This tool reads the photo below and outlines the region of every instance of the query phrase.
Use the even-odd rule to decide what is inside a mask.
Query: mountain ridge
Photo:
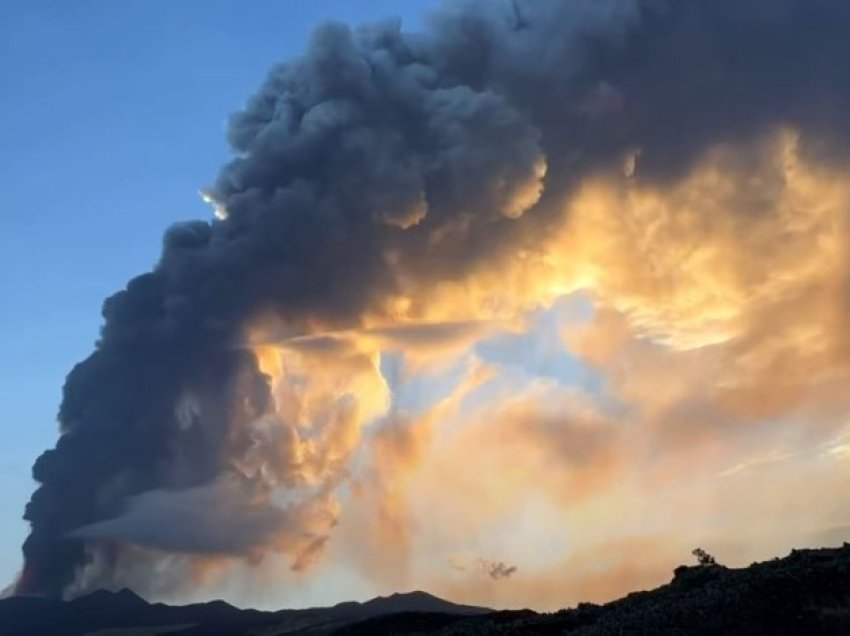
[[[850,542],[838,548],[793,550],[789,555],[741,568],[729,568],[713,563],[676,568],[671,582],[652,590],[636,592],[602,605],[588,603],[546,614],[527,610],[494,610],[490,608],[456,604],[423,591],[397,593],[360,602],[350,601],[327,607],[270,611],[237,608],[220,600],[181,606],[149,603],[128,589],[113,591],[99,590],[69,602],[37,597],[16,597],[0,600],[0,636],[217,636],[379,636],[383,634],[430,634],[442,636],[463,636],[467,634],[567,634],[571,636],[607,636],[616,634],[695,635],[720,634],[738,636],[765,634],[823,636],[850,634]]]
[[[101,589],[70,601],[63,601],[35,596],[19,596],[0,600],[0,636],[80,636],[107,628],[114,630],[176,626],[181,626],[180,636],[240,634],[242,629],[249,630],[273,627],[282,621],[293,624],[299,634],[308,634],[313,629],[326,630],[382,614],[413,612],[418,613],[427,612],[466,616],[493,612],[490,608],[456,604],[419,590],[370,599],[366,601],[345,601],[332,606],[270,611],[237,608],[222,600],[180,605],[150,603],[127,588],[115,591]]]

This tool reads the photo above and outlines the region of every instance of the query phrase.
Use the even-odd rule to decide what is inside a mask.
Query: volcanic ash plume
[[[612,362],[614,353],[633,355],[661,374],[662,349],[687,364],[702,348],[728,376],[718,391],[691,395],[684,376],[661,375],[668,402],[658,395],[636,412],[648,435],[668,436],[669,413],[697,403],[715,418],[757,418],[797,403],[846,379],[847,343],[840,328],[846,305],[847,175],[850,91],[850,4],[840,0],[516,0],[453,3],[431,17],[422,33],[408,33],[395,21],[354,29],[334,23],[317,28],[303,57],[277,66],[228,128],[235,156],[203,195],[215,206],[215,219],[177,224],[166,231],[160,262],[104,302],[102,332],[94,351],[68,374],[59,414],[61,437],[33,465],[37,488],[24,514],[31,526],[16,592],[66,596],[124,584],[154,596],[173,596],[229,559],[257,563],[274,553],[295,572],[306,572],[334,552],[333,541],[357,541],[361,552],[414,568],[408,486],[424,497],[454,496],[414,485],[416,472],[427,468],[438,425],[495,372],[482,363],[466,367],[454,394],[416,416],[398,411],[393,390],[494,334],[526,329],[525,315],[582,289],[600,310],[585,332],[563,335],[572,350],[606,373],[622,402],[647,398],[639,378],[623,377]],[[580,499],[607,479],[640,446],[590,406],[569,424],[518,397],[500,411],[483,407],[504,436],[495,438],[473,423],[463,434],[469,445],[434,462],[522,463],[559,476],[560,491]],[[529,569],[493,560],[488,585],[519,585]],[[522,495],[507,484],[471,506],[494,518],[502,497]],[[762,382],[780,376],[784,404],[765,402]],[[796,346],[822,334],[800,359]],[[505,457],[500,438],[517,450]],[[803,299],[811,313],[794,313]]]

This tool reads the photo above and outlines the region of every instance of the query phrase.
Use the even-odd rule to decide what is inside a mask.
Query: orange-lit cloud
[[[273,401],[267,413],[246,424],[231,465],[242,477],[262,484],[262,505],[289,512],[251,550],[252,567],[275,580],[298,581],[298,586],[354,577],[337,589],[342,596],[381,593],[420,586],[465,602],[549,608],[580,600],[602,601],[636,588],[666,582],[673,568],[701,544],[721,560],[740,565],[820,538],[841,536],[848,499],[839,493],[848,476],[847,447],[849,348],[844,324],[849,274],[850,187],[843,164],[816,163],[803,155],[799,135],[782,129],[753,144],[714,146],[681,178],[662,183],[642,180],[640,152],[589,178],[563,204],[546,240],[534,248],[496,255],[464,277],[425,288],[399,270],[397,291],[361,317],[361,327],[330,331],[325,324],[298,330],[262,315],[249,328],[247,342],[269,380]],[[557,319],[556,300],[581,295],[593,308],[586,318],[562,320],[559,342],[548,344],[600,379],[595,390],[535,374],[533,352],[525,352],[528,370],[489,361],[482,344],[498,349],[506,337],[534,336],[533,311],[549,311]],[[217,573],[237,565],[209,555],[197,565],[214,588],[225,584]],[[282,555],[290,571],[275,578],[262,568]],[[420,382],[436,388],[435,397],[421,400]],[[415,408],[405,404],[406,395],[418,396]]]
[[[596,310],[588,323],[563,325],[564,347],[604,377],[603,396],[538,382],[513,392],[493,389],[479,407],[429,414],[422,422],[379,429],[372,451],[382,469],[393,476],[364,543],[342,533],[338,540],[356,547],[371,542],[376,585],[427,582],[463,600],[553,606],[569,600],[603,600],[633,587],[663,582],[675,564],[687,558],[692,543],[702,541],[722,547],[721,558],[741,563],[810,539],[825,528],[841,526],[832,492],[846,473],[839,434],[845,425],[849,397],[842,390],[850,360],[840,319],[845,303],[847,226],[850,198],[842,167],[805,161],[796,134],[783,130],[751,147],[719,146],[710,150],[689,175],[664,186],[641,183],[639,154],[625,173],[617,170],[590,180],[565,205],[562,225],[537,253],[505,254],[494,268],[397,303],[398,334],[416,332],[418,321],[505,320],[522,331],[521,314],[575,290],[589,296]],[[521,567],[510,581],[453,582],[450,563],[457,553],[491,554],[500,544],[505,553],[494,556]],[[546,567],[523,565],[540,555],[518,553],[510,538],[512,526],[536,505],[541,534],[565,537]],[[381,488],[359,481],[361,489],[348,505],[352,514]],[[809,509],[805,523],[776,524],[798,505]],[[401,338],[372,338],[373,347],[404,351]],[[583,574],[576,563],[602,563],[611,565]],[[763,487],[783,483],[782,494],[765,498]],[[814,503],[807,494],[813,483],[825,494]],[[534,545],[533,536],[519,534],[513,540]],[[392,332],[372,326],[372,335]],[[489,335],[476,333],[465,345]]]

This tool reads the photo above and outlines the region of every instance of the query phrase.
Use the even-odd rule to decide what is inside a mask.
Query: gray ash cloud
[[[269,409],[270,389],[251,352],[234,346],[248,321],[266,311],[298,331],[317,320],[330,327],[355,327],[364,311],[381,312],[383,300],[411,285],[423,289],[456,277],[513,250],[532,249],[551,227],[565,195],[586,176],[640,148],[637,173],[643,180],[675,180],[711,143],[755,138],[786,124],[802,131],[805,151],[822,162],[846,154],[850,89],[850,5],[842,0],[518,0],[453,3],[431,17],[423,32],[407,33],[394,21],[356,29],[332,24],[317,28],[303,57],[274,67],[256,95],[230,121],[229,140],[236,154],[207,191],[225,218],[177,224],[166,232],[159,264],[104,302],[102,333],[92,354],[73,368],[66,381],[58,417],[62,436],[32,467],[38,486],[24,514],[32,529],[23,546],[25,564],[17,592],[61,596],[100,545],[91,530],[120,527],[112,542],[139,538],[127,506],[163,492],[202,488],[224,478],[239,478],[233,462],[252,444],[243,431]],[[192,542],[193,518],[184,518],[178,536],[169,538],[167,523],[145,535],[175,549]],[[91,586],[120,584],[120,574],[105,567]],[[198,543],[216,552],[216,536],[198,527]],[[262,537],[271,514],[243,537]]]

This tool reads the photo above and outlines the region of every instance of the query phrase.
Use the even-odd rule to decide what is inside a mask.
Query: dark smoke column
[[[161,262],[104,303],[102,335],[93,354],[70,371],[59,414],[61,437],[34,465],[33,475],[40,484],[25,512],[32,529],[24,545],[25,568],[17,587],[18,594],[63,595],[86,567],[86,587],[127,585],[118,562],[127,557],[123,541],[81,541],[78,530],[121,515],[138,494],[205,487],[224,475],[234,476],[233,459],[251,443],[241,435],[268,407],[268,387],[251,353],[236,347],[246,322],[260,312],[273,312],[296,330],[308,317],[330,327],[356,325],[361,313],[395,290],[396,282],[388,251],[402,252],[423,284],[432,271],[457,271],[476,256],[464,242],[427,245],[427,239],[462,212],[469,217],[469,231],[485,226],[493,244],[508,237],[518,216],[537,200],[543,161],[538,132],[502,95],[464,83],[439,69],[431,51],[437,42],[409,41],[396,23],[355,31],[335,24],[318,29],[304,58],[273,69],[263,88],[231,122],[230,141],[240,156],[223,169],[210,194],[226,212],[221,219],[177,225],[166,233]]]
[[[180,300],[180,295],[168,295],[166,274],[163,268],[131,281],[126,290],[107,300],[104,306],[105,327],[95,353],[74,368],[67,378],[59,418],[62,434],[55,448],[47,451],[34,463],[33,476],[42,484],[34,494],[24,514],[33,528],[23,547],[26,565],[16,591],[58,596],[74,578],[76,569],[87,560],[82,542],[65,536],[71,530],[120,513],[122,501],[129,495],[164,486],[180,489],[210,480],[221,468],[218,454],[227,432],[227,421],[214,411],[229,412],[232,396],[215,396],[214,390],[227,387],[232,373],[242,365],[252,366],[246,354],[220,346],[232,340],[233,318],[197,303],[193,308],[166,307]],[[182,391],[191,387],[207,395],[204,427],[182,430],[174,412]],[[257,392],[255,411],[263,410],[262,391]],[[111,546],[101,546],[101,557],[109,561]]]
[[[533,248],[559,219],[571,189],[592,172],[620,165],[627,154],[641,150],[635,179],[666,181],[677,178],[710,144],[754,139],[784,125],[798,128],[816,160],[847,154],[850,85],[850,3],[843,0],[490,0],[452,3],[420,34],[406,34],[393,22],[353,31],[337,24],[318,28],[304,57],[276,67],[243,111],[232,117],[228,137],[238,157],[223,168],[210,193],[223,218],[175,225],[166,233],[160,262],[104,303],[102,332],[94,352],[68,374],[58,417],[61,437],[32,467],[38,486],[24,514],[32,529],[23,547],[25,566],[16,592],[61,596],[86,571],[85,583],[73,591],[130,584],[125,573],[128,540],[81,540],[79,530],[122,515],[137,496],[203,487],[234,473],[233,464],[251,443],[244,431],[269,408],[269,388],[251,353],[238,347],[246,323],[261,312],[274,314],[296,332],[315,323],[327,328],[356,326],[365,309],[379,315],[391,295],[414,293]],[[134,532],[174,552],[178,543],[161,527]],[[154,555],[133,552],[136,569],[154,564]]]

